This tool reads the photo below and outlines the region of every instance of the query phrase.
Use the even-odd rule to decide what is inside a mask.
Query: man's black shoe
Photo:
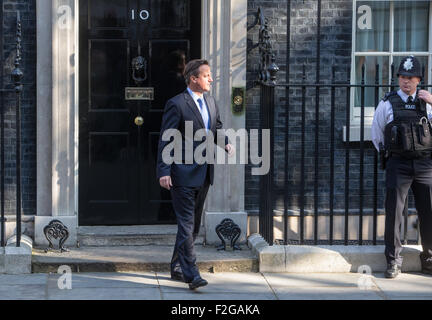
[[[171,272],[171,278],[172,280],[181,281],[186,283],[190,283],[192,282],[191,280],[187,281],[184,278],[183,273],[178,271],[173,271],[175,272]]]
[[[421,272],[425,274],[432,275],[432,269],[424,268],[422,268]]]
[[[388,264],[385,273],[385,277],[388,278],[392,279],[397,277],[401,272],[401,268],[398,265],[394,264]]]
[[[205,286],[209,283],[206,280],[200,277],[196,277],[190,284],[189,282],[189,288],[192,290],[196,289],[196,288]]]
[[[183,273],[178,271],[175,271],[171,272],[171,279],[174,280],[180,281],[184,281]]]
[[[432,257],[423,253],[421,253],[420,256],[422,269],[421,271],[422,273],[432,275]]]

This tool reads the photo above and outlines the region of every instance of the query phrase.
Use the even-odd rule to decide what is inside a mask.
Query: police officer
[[[387,262],[385,278],[395,278],[401,272],[402,258],[401,254],[402,246],[400,237],[401,225],[405,201],[410,187],[413,192],[420,225],[420,232],[423,250],[420,256],[423,273],[432,274],[432,136],[431,131],[432,107],[432,96],[427,90],[416,90],[422,76],[419,61],[413,56],[408,56],[402,60],[397,73],[400,90],[387,93],[380,102],[375,112],[372,127],[372,140],[376,148],[381,152],[385,152],[387,160],[386,167],[386,192],[385,209],[386,213],[385,226],[385,254]]]

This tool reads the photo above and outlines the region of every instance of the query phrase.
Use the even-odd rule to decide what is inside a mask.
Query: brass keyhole
[[[144,120],[141,116],[137,116],[134,121],[137,126],[139,126],[143,125],[144,121]]]

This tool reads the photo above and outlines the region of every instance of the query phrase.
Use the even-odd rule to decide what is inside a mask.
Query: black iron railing
[[[21,94],[23,88],[21,82],[23,75],[22,71],[20,70],[21,52],[21,24],[20,13],[17,11],[16,34],[16,49],[15,68],[12,70],[11,77],[13,88],[7,89],[3,89],[4,82],[3,73],[4,68],[3,61],[3,41],[0,42],[1,61],[2,73],[0,74],[1,78],[0,95],[0,167],[1,171],[0,176],[0,246],[4,247],[6,244],[5,225],[6,221],[5,214],[5,102],[5,95],[10,95],[15,94],[16,126],[16,213],[16,246],[19,247],[21,243],[21,151]],[[0,15],[0,21],[3,26],[3,17]],[[1,36],[3,40],[3,35],[1,31]]]
[[[4,174],[5,170],[4,163],[5,158],[4,157],[4,106],[3,87],[4,83],[3,78],[3,71],[4,67],[3,63],[4,59],[3,54],[3,7],[0,7],[0,66],[1,64],[0,73],[0,130],[0,247],[5,247],[5,227],[4,204]]]
[[[391,81],[387,83],[380,83],[381,66],[375,65],[375,83],[367,83],[364,64],[361,69],[361,81],[357,84],[351,84],[349,67],[346,71],[347,79],[343,81],[336,81],[336,67],[332,66],[331,77],[328,83],[320,83],[320,53],[318,48],[316,58],[317,70],[314,82],[309,82],[306,76],[306,68],[304,64],[302,78],[298,83],[289,83],[290,32],[289,19],[287,29],[287,58],[286,83],[282,84],[276,83],[277,68],[269,34],[268,23],[259,8],[258,14],[260,27],[259,35],[260,61],[259,83],[261,88],[260,111],[260,129],[270,129],[270,172],[260,178],[259,232],[268,243],[323,244],[371,244],[375,245],[379,243],[377,234],[379,213],[382,209],[383,195],[378,196],[383,181],[378,165],[378,154],[371,142],[365,140],[365,107],[376,107],[384,92],[396,89],[394,65],[391,66]],[[408,243],[408,198],[405,206],[403,239]],[[275,217],[282,217],[282,238],[278,238],[274,235],[275,227]],[[366,217],[372,217],[372,236],[364,238]],[[283,161],[283,166],[276,164],[275,151],[284,145],[284,157],[278,161]],[[312,237],[306,237],[307,218],[311,218],[313,228]],[[359,137],[354,139],[349,135],[352,125],[359,127]],[[353,123],[351,111],[356,109],[360,111],[359,122]],[[285,89],[285,98],[276,99],[276,89]],[[357,237],[350,236],[352,222],[357,226]],[[352,92],[357,96],[356,106],[352,109]],[[320,24],[318,23],[317,45],[320,49]],[[343,224],[335,225],[335,217],[343,217]],[[279,135],[275,139],[275,131],[283,131],[283,144]],[[321,1],[318,0],[318,22],[321,14]],[[323,222],[328,224],[323,232],[321,226],[322,222],[321,217],[327,219]],[[275,178],[283,176],[283,184],[276,183]],[[426,85],[422,79],[421,88],[431,88],[430,84]],[[330,102],[330,106],[323,106],[322,98]],[[371,177],[373,182],[366,185],[366,179]],[[329,134],[323,139],[322,131]],[[291,137],[297,137],[300,141],[293,141]],[[297,230],[295,237],[290,230]],[[293,142],[297,142],[296,147],[291,147]],[[288,1],[288,12],[290,12],[290,1]],[[366,97],[371,105],[366,105]],[[281,100],[285,100],[285,104],[281,105]],[[341,128],[345,126],[345,135]],[[298,178],[292,178],[298,172]],[[340,236],[335,237],[336,230]],[[323,109],[329,112],[323,114]]]
[[[300,187],[297,191],[298,200],[298,214],[287,214],[290,207],[290,200],[295,192],[288,179],[285,180],[284,190],[279,190],[275,186],[274,177],[278,172],[274,170],[275,156],[273,150],[277,149],[273,138],[271,139],[270,170],[269,174],[261,178],[260,201],[260,232],[268,242],[272,243],[276,240],[280,243],[297,243],[302,244],[309,243],[318,244],[322,243],[329,244],[342,243],[346,245],[351,243],[361,245],[365,243],[377,244],[378,192],[378,153],[369,142],[365,141],[365,88],[372,88],[376,91],[381,88],[392,88],[389,84],[361,85],[352,85],[348,83],[314,84],[299,83],[297,84],[278,84],[274,86],[262,85],[261,113],[262,117],[262,128],[269,128],[275,132],[274,121],[278,117],[275,115],[274,88],[280,87],[293,88],[301,88],[301,124],[300,147],[296,150],[289,150],[300,154],[300,163],[296,163],[285,161],[284,176],[288,176],[294,166],[300,166]],[[330,89],[330,97],[331,105],[329,123],[330,140],[329,153],[329,172],[327,181],[329,186],[328,206],[320,207],[319,202],[320,194],[317,190],[321,180],[315,170],[313,182],[314,200],[313,210],[309,210],[309,215],[313,215],[313,241],[306,241],[305,234],[306,204],[305,200],[306,194],[307,173],[305,160],[306,146],[306,109],[306,94],[317,89]],[[346,108],[345,126],[346,130],[345,141],[342,146],[345,150],[344,168],[345,166],[344,217],[343,238],[336,242],[334,241],[335,193],[335,146],[337,142],[335,135],[336,128],[335,117],[336,109]],[[361,106],[360,137],[359,141],[351,141],[350,134],[351,120],[350,109],[351,97],[350,92],[352,88],[359,88],[361,92]],[[284,192],[283,220],[284,224],[283,239],[274,239],[274,223],[275,211],[281,208],[275,206],[275,197]],[[354,192],[349,189],[353,181],[350,171],[354,166],[358,166],[358,206],[352,207],[350,197]],[[299,239],[289,239],[288,234],[288,216],[299,216]],[[372,202],[372,207],[365,207],[365,175],[373,173]],[[373,221],[372,226],[372,238],[363,240],[365,209],[368,211],[368,216],[372,212]],[[319,216],[327,217],[329,221],[329,233],[326,241],[318,241],[323,237],[319,230]],[[315,148],[313,164],[321,163],[322,157],[319,146],[320,140],[315,136],[314,146]],[[358,238],[354,240],[349,235],[349,225],[354,219],[358,220]],[[408,202],[406,202],[404,217],[404,234],[405,244],[408,240],[407,236],[408,224]],[[346,100],[342,107],[336,104],[336,96],[338,91],[346,91]],[[350,154],[355,152],[359,155],[358,163],[353,163]],[[365,151],[373,149],[373,157],[365,158]],[[290,132],[296,131],[288,122],[284,124]],[[374,169],[366,173],[365,166],[370,166]],[[288,196],[284,193],[288,188],[292,189]],[[423,89],[432,85],[422,85]],[[286,146],[291,141],[285,141]],[[325,170],[319,167],[320,172]]]
[[[259,50],[261,59],[260,64],[260,70],[259,79],[262,84],[261,89],[261,97],[260,103],[261,107],[260,116],[260,132],[262,135],[262,129],[270,129],[270,153],[273,158],[274,146],[274,130],[272,130],[274,123],[274,87],[276,83],[276,75],[279,69],[275,63],[275,55],[272,48],[269,32],[267,19],[265,19],[261,8],[258,11],[258,18],[260,26],[259,33]],[[271,161],[269,173],[260,178],[260,191],[261,189],[260,202],[259,228],[261,234],[266,234],[268,238],[273,238],[273,224],[272,217],[267,214],[273,211],[273,192],[272,192],[274,169],[274,161]],[[261,144],[259,149],[263,150]],[[260,143],[263,139],[259,139]]]

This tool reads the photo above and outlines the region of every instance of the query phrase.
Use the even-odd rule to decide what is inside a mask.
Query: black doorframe
[[[193,11],[193,6],[190,7],[191,12],[199,12],[199,15],[191,14],[190,19],[191,24],[193,19],[194,24],[199,26],[199,28],[191,29],[190,31],[191,33],[190,38],[196,38],[198,43],[197,47],[200,49],[196,50],[191,50],[190,54],[190,58],[192,59],[201,57],[202,53],[202,0],[200,0],[197,8]],[[80,12],[82,8],[82,4],[79,0],[77,11]],[[80,208],[79,202],[80,200],[80,193],[78,190],[78,208]],[[78,162],[80,158],[79,149],[81,148],[78,148]],[[150,72],[150,67],[147,71]],[[79,176],[77,181],[80,181]],[[79,220],[79,225],[82,225]],[[78,184],[78,188],[80,188],[79,183]],[[77,41],[80,43],[82,40]],[[90,225],[85,223],[84,225]],[[81,139],[78,137],[79,141]],[[77,215],[80,216],[80,213]],[[81,36],[79,33],[79,37]],[[78,83],[78,87],[80,86]],[[78,134],[80,135],[80,131]],[[171,223],[175,223],[174,221]]]

